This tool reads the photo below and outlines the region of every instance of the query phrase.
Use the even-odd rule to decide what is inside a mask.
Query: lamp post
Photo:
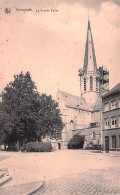
[[[103,137],[102,124],[102,107],[100,110],[100,132],[101,138],[100,136],[101,147],[101,151],[103,151]]]

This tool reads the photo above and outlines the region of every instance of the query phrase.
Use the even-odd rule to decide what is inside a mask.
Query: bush
[[[6,148],[6,151],[14,151],[18,152],[19,150],[18,144],[16,143],[14,143],[10,145]]]
[[[85,149],[88,150],[101,150],[101,145],[97,144],[95,144],[92,142],[88,144]]]
[[[52,146],[50,142],[30,142],[28,143],[27,143],[24,149],[25,150],[28,152],[51,152],[52,150]]]
[[[83,148],[84,142],[84,136],[81,136],[77,134],[76,134],[73,136],[74,137],[70,139],[67,146],[69,150],[70,149],[79,149]]]

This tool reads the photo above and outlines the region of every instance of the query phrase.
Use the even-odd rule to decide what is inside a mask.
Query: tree
[[[10,146],[18,141],[20,149],[22,145],[26,142],[39,140],[40,141],[42,137],[44,137],[47,135],[54,136],[56,130],[61,131],[63,125],[61,120],[60,111],[57,107],[58,105],[52,100],[51,96],[47,96],[44,94],[40,95],[37,91],[35,84],[32,80],[29,72],[25,73],[24,75],[22,71],[19,75],[15,75],[14,77],[14,81],[9,83],[5,88],[1,94],[2,98],[1,107],[1,132],[3,140],[4,143]]]
[[[60,110],[58,109],[58,105],[54,100],[53,101],[51,96],[46,96],[46,94],[42,94],[40,97],[40,103],[39,116],[39,120],[38,124],[39,128],[37,128],[37,135],[38,139],[42,137],[45,138],[47,134],[48,135],[52,138],[60,138],[61,130],[63,129],[63,125],[61,117]]]

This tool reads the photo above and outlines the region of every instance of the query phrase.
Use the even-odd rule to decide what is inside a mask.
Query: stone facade
[[[111,150],[120,150],[120,83],[117,85],[112,89],[105,95],[102,97],[103,111],[103,146],[104,150],[108,151]]]

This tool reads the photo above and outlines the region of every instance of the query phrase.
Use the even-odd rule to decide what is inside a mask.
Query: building
[[[83,69],[79,69],[80,85],[80,90],[81,94],[80,97],[65,92],[59,91],[57,92],[56,101],[57,101],[62,114],[64,125],[65,125],[62,134],[61,147],[66,148],[68,143],[69,139],[73,137],[73,135],[77,133],[85,137],[84,143],[84,147],[90,144],[94,144],[98,145],[101,144],[101,115],[102,103],[101,94],[109,89],[109,72],[105,70],[101,67],[97,69],[96,57],[95,52],[92,35],[90,23],[88,19],[87,36],[85,50],[85,54],[84,58]]]
[[[120,83],[114,87],[106,94],[102,97],[103,111],[103,147],[105,151],[114,150],[120,150]]]

